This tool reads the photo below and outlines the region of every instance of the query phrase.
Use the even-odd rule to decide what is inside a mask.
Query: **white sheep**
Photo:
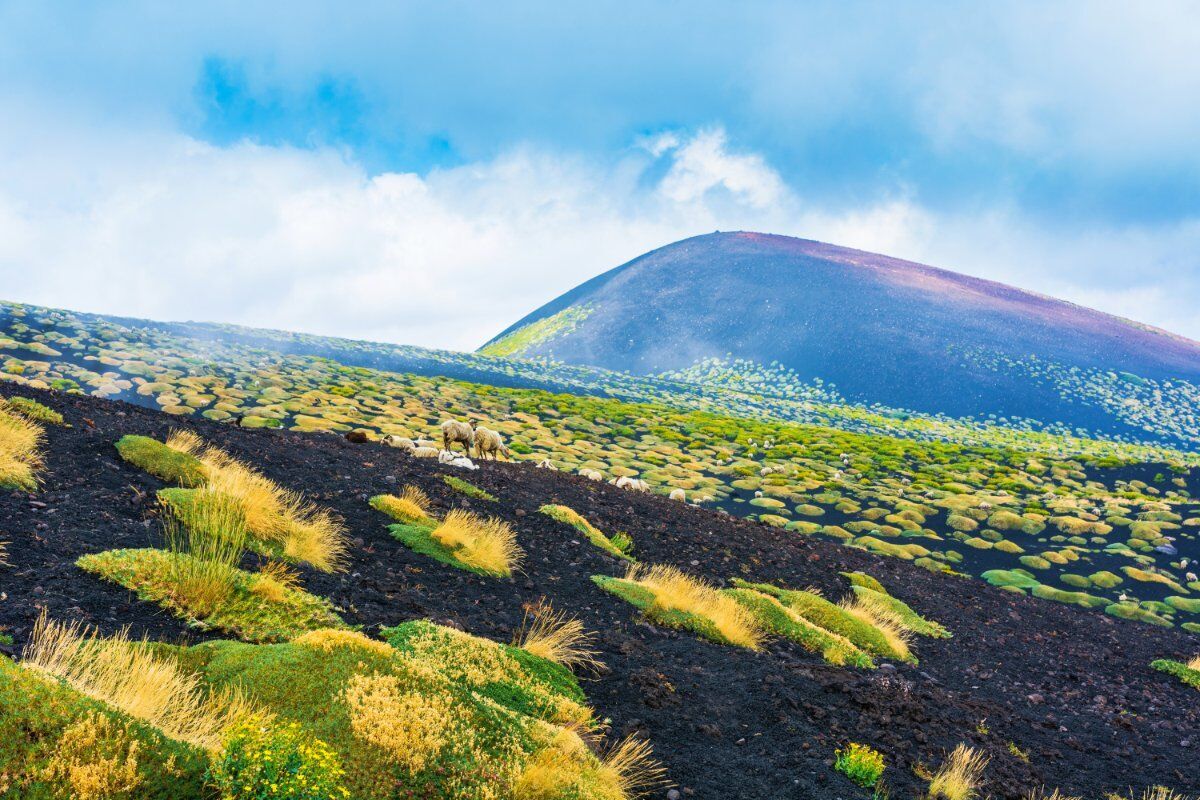
[[[469,457],[459,455],[451,451],[443,450],[439,455],[439,461],[441,463],[460,468],[474,470],[479,468]]]
[[[388,446],[407,450],[411,452],[417,445],[412,439],[405,437],[401,437],[390,434],[385,434],[380,441]]]
[[[686,502],[686,492],[681,488],[675,488],[669,494],[669,499],[675,501]]]
[[[756,490],[754,493],[754,497],[757,498],[762,498],[764,493],[760,490]]]
[[[643,480],[626,476],[621,476],[610,482],[620,488],[644,492],[649,490],[649,484]]]
[[[444,450],[452,450],[452,445],[457,442],[463,444],[465,452],[469,455],[471,449],[475,442],[474,430],[470,424],[456,420],[446,420],[441,423],[442,445]]]
[[[1192,572],[1188,572],[1185,576],[1185,580],[1190,583],[1198,580],[1196,573]]]
[[[413,441],[416,447],[425,447],[439,449],[438,444],[439,443],[434,440],[419,438]]]
[[[435,447],[415,447],[413,450],[409,451],[412,456],[420,458],[437,458],[441,451]]]
[[[495,460],[501,455],[511,461],[511,454],[499,433],[478,425],[474,430],[476,457],[481,460],[485,460],[489,454]]]
[[[603,474],[597,470],[585,467],[579,470],[578,474],[583,477],[593,481],[603,481]]]
[[[536,468],[544,469],[548,469],[554,471],[558,471],[557,467],[548,459],[543,459],[536,464]]]

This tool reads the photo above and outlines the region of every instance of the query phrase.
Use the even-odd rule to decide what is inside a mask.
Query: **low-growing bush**
[[[0,407],[19,415],[32,422],[45,424],[62,425],[65,421],[60,413],[35,400],[20,396],[13,396],[3,400]]]
[[[836,665],[847,665],[871,670],[875,665],[871,656],[860,649],[844,637],[816,626],[779,601],[776,597],[751,589],[735,588],[724,591],[752,612],[765,630],[796,642],[811,652],[819,653],[826,662]]]
[[[174,449],[152,438],[138,435],[125,435],[116,444],[116,448],[122,459],[167,483],[185,487],[201,486],[206,478],[204,467],[200,460],[191,454]]]
[[[432,518],[429,513],[429,500],[426,494],[418,487],[410,485],[404,488],[399,496],[384,494],[371,497],[368,504],[373,508],[404,524],[421,523],[432,523]]]
[[[498,498],[486,491],[457,476],[445,475],[442,480],[451,488],[457,492],[466,496],[476,499],[484,500],[490,502],[497,502]]]
[[[850,743],[845,749],[836,751],[834,768],[859,786],[870,789],[876,785],[885,770],[885,764],[883,755],[869,746],[857,743]]]
[[[1150,666],[1155,669],[1175,676],[1184,683],[1196,689],[1200,689],[1200,655],[1185,663],[1167,659],[1161,659],[1153,661]]]
[[[228,733],[221,754],[213,760],[208,778],[220,792],[223,800],[258,800],[262,798],[280,798],[284,800],[337,800],[351,797],[342,782],[345,772],[336,753],[322,741],[314,738],[296,723],[272,724],[269,720],[251,718],[241,722]]]
[[[540,513],[544,514],[560,522],[565,523],[584,535],[593,545],[616,557],[631,561],[633,560],[629,553],[632,548],[632,541],[627,535],[619,533],[611,538],[607,536],[582,516],[569,507],[562,505],[547,504],[539,508]]]

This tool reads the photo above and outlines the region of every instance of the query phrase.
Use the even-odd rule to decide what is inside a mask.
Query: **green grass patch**
[[[1019,590],[1032,589],[1040,585],[1039,581],[1024,570],[1001,570],[997,569],[983,572],[980,576],[991,585],[1003,588],[1015,588]]]
[[[469,497],[490,502],[498,502],[497,497],[463,479],[450,475],[445,475],[443,478],[444,483],[457,492]]]
[[[547,504],[539,508],[539,512],[546,515],[559,522],[569,525],[584,536],[596,547],[616,557],[630,561],[634,560],[629,554],[633,544],[631,539],[626,535],[619,533],[611,539],[582,516],[569,507],[562,505]]]
[[[855,584],[852,589],[857,596],[866,600],[878,603],[888,609],[904,627],[919,635],[937,638],[951,638],[952,635],[948,629],[936,622],[925,618],[905,603],[887,593],[879,591]]]
[[[853,586],[859,586],[886,595],[887,591],[878,580],[866,573],[860,572],[841,572],[840,575],[848,579]]]
[[[188,487],[201,486],[206,480],[203,466],[199,460],[192,455],[175,450],[152,438],[138,435],[125,435],[115,445],[122,459],[167,483]]]
[[[1069,591],[1062,590],[1046,585],[1033,586],[1032,594],[1036,597],[1087,608],[1099,608],[1109,604],[1108,600],[1085,592]]]
[[[1105,613],[1123,619],[1144,622],[1162,627],[1173,627],[1174,623],[1167,619],[1132,602],[1112,603],[1105,607]]]
[[[72,761],[95,765],[92,777],[120,775],[119,785],[128,791],[102,796],[156,800],[205,797],[204,777],[208,762],[206,756],[193,746],[169,738],[144,723],[0,656],[0,781],[0,797],[46,800],[86,796],[87,776],[79,774],[73,782],[67,768]],[[112,789],[115,782],[106,779],[101,785]]]
[[[776,597],[784,605],[814,625],[844,637],[857,647],[869,653],[889,658],[900,658],[901,654],[894,650],[879,629],[846,612],[836,604],[813,592],[783,589],[770,584],[754,583],[735,578],[731,581],[738,588],[755,590]]]
[[[815,625],[784,605],[775,597],[755,590],[739,588],[724,591],[755,614],[762,627],[773,634],[796,642],[810,652],[819,653],[826,662],[834,665],[873,669],[875,665],[872,657],[845,638]]]
[[[1151,668],[1173,675],[1189,686],[1200,690],[1200,670],[1194,669],[1183,663],[1167,659],[1161,659],[1151,662]]]
[[[19,396],[13,396],[0,401],[0,405],[9,411],[25,418],[30,421],[44,424],[63,425],[65,421],[60,413],[35,400]]]
[[[233,588],[230,596],[209,613],[204,613],[190,605],[173,578],[173,560],[193,560],[193,556],[156,549],[126,549],[82,556],[76,563],[83,569],[134,591],[140,599],[157,603],[197,627],[224,631],[250,642],[271,642],[286,641],[308,631],[325,628],[341,628],[346,626],[328,601],[298,589],[279,585],[270,586],[262,576],[233,567]]]

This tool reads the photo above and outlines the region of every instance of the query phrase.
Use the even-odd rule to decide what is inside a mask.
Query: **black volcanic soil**
[[[849,741],[865,742],[885,752],[892,798],[912,797],[926,786],[912,772],[917,763],[935,767],[959,741],[981,747],[991,758],[984,791],[995,798],[1019,798],[1044,784],[1088,797],[1160,783],[1182,791],[1200,791],[1200,694],[1147,666],[1153,658],[1187,658],[1200,650],[1198,638],[1008,593],[975,581],[934,575],[908,564],[527,465],[488,464],[470,475],[376,445],[354,445],[338,438],[184,421],[128,404],[17,389],[61,411],[73,428],[50,427],[44,490],[0,494],[0,540],[9,540],[9,567],[0,567],[0,624],[22,644],[42,606],[58,619],[83,619],[109,632],[128,624],[135,634],[181,643],[205,637],[154,606],[73,566],[82,553],[156,543],[154,491],[162,484],[118,459],[112,443],[126,432],[163,438],[172,428],[191,428],[286,486],[302,490],[344,516],[354,544],[352,568],[339,576],[305,573],[305,587],[341,605],[349,621],[371,629],[421,616],[506,641],[522,618],[522,605],[546,596],[597,632],[607,672],[582,684],[601,717],[610,717],[615,734],[639,731],[648,736],[684,798],[860,798],[866,795],[832,770],[833,750]],[[791,643],[775,640],[760,654],[724,647],[640,621],[634,609],[593,586],[589,575],[622,573],[622,566],[588,545],[571,530],[536,512],[544,502],[566,503],[609,532],[628,531],[643,561],[670,563],[718,581],[734,575],[800,587],[815,585],[834,598],[847,592],[839,570],[867,570],[904,601],[953,630],[953,640],[918,639],[919,666],[902,665],[865,672],[831,667]],[[523,573],[511,581],[476,577],[414,554],[386,534],[384,517],[365,505],[368,497],[406,483],[421,485],[440,509],[466,505],[513,522],[527,555]],[[442,484],[442,474],[460,474],[501,498],[497,504],[466,500]],[[1008,741],[1029,753],[1028,763],[1008,753]]]

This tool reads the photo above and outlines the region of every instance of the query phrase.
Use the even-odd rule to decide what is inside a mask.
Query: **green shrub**
[[[612,537],[608,537],[585,518],[569,507],[561,505],[547,504],[539,508],[539,512],[559,522],[569,525],[583,535],[595,546],[614,556],[627,560],[633,561],[632,557],[628,554],[633,544],[632,540],[627,534],[619,533]]]
[[[934,621],[926,619],[905,603],[884,592],[880,592],[857,584],[851,587],[856,595],[868,601],[880,604],[892,613],[902,626],[920,635],[938,638],[951,638],[952,634],[942,625]]]
[[[202,485],[205,481],[204,467],[199,460],[190,454],[175,450],[152,438],[138,435],[125,435],[116,444],[117,451],[123,459],[146,472],[168,483],[189,487]]]
[[[295,722],[269,726],[261,720],[248,719],[237,726],[230,732],[221,755],[211,764],[209,779],[220,792],[223,800],[265,800],[279,798],[286,800],[336,800],[350,797],[349,792],[342,784],[344,770],[336,753],[326,744],[305,731]]]
[[[884,759],[882,754],[868,746],[856,743],[850,743],[846,749],[836,751],[835,769],[845,775],[852,781],[860,786],[868,789],[875,786],[885,769]]]
[[[34,400],[19,396],[13,396],[4,400],[3,404],[8,410],[34,422],[58,425],[62,425],[64,420],[61,414]]]
[[[1166,659],[1161,659],[1151,662],[1151,668],[1176,676],[1184,683],[1196,689],[1200,689],[1200,671],[1180,662]]]

